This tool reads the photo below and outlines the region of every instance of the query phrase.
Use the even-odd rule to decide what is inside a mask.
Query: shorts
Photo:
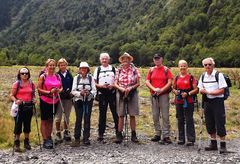
[[[49,104],[45,102],[41,99],[40,100],[40,106],[41,120],[53,120],[53,104]],[[55,112],[54,110],[54,116],[56,113],[57,108],[58,104],[58,101],[55,105],[54,103]]]
[[[126,106],[125,107],[125,103],[123,97],[120,95],[119,90],[116,94],[116,104],[118,116],[124,116],[126,112],[125,110],[127,107],[127,114],[131,115],[129,116],[134,116],[139,115],[139,104],[138,99],[139,99],[138,95],[138,91],[137,90],[132,94],[131,98],[128,98]]]

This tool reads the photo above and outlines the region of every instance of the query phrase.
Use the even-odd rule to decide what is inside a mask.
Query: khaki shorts
[[[127,109],[128,109],[127,113],[131,116],[134,116],[139,115],[139,102],[138,91],[136,91],[131,98],[128,98],[127,105]],[[117,91],[116,96],[116,103],[118,116],[124,116],[125,114],[124,104],[124,100],[122,96],[121,98],[119,91]]]

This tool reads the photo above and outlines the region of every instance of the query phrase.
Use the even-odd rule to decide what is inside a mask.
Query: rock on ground
[[[114,164],[119,163],[123,164],[132,163],[164,163],[177,163],[181,164],[184,163],[199,164],[197,163],[206,164],[210,163],[214,164],[218,163],[229,164],[240,164],[240,139],[237,139],[227,142],[227,146],[229,150],[237,152],[223,155],[218,153],[217,151],[211,152],[206,152],[202,149],[199,153],[197,143],[194,147],[180,146],[175,143],[168,145],[160,145],[160,144],[151,142],[146,136],[140,134],[139,138],[140,142],[139,144],[132,143],[131,141],[118,144],[113,143],[113,136],[106,136],[106,142],[104,143],[96,141],[96,138],[92,138],[91,145],[87,146],[82,145],[77,148],[71,148],[68,144],[62,143],[61,145],[57,145],[55,151],[43,149],[44,150],[40,151],[39,147],[35,147],[33,150],[22,153],[16,153],[13,157],[11,150],[0,151],[0,163],[36,163],[40,164],[51,163],[67,164],[74,163],[100,163],[110,163]],[[203,146],[207,144],[205,141]]]

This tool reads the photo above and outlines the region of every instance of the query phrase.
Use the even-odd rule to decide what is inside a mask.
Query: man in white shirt
[[[207,152],[208,151],[218,150],[217,142],[216,138],[217,134],[220,138],[220,153],[224,153],[227,152],[225,139],[226,133],[225,125],[226,121],[224,102],[224,90],[227,86],[227,84],[222,73],[216,73],[218,72],[214,69],[215,63],[213,59],[214,58],[205,58],[202,62],[206,72],[203,73],[199,80],[198,89],[199,87],[200,92],[203,96],[204,97],[203,104],[206,123],[206,125],[207,131],[211,138],[211,142],[209,146],[204,148]],[[218,76],[218,80],[217,81],[216,76]]]
[[[115,75],[115,68],[111,65],[109,64],[110,60],[110,57],[108,53],[102,53],[101,52],[99,60],[100,59],[101,66],[100,66],[95,69],[94,76],[95,83],[98,91],[99,97],[99,130],[98,128],[99,134],[98,141],[103,141],[104,139],[104,135],[106,127],[106,117],[108,105],[108,103],[112,114],[115,125],[115,130],[117,133],[118,121],[118,117],[116,109],[116,91],[114,87]]]

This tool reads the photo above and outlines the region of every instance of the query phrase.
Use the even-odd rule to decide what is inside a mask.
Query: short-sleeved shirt
[[[100,66],[100,70],[98,78],[99,79],[98,84],[102,84],[100,85],[106,84],[110,84],[110,85],[114,84],[115,79],[115,75],[113,71],[113,67],[110,65],[109,65],[106,67]],[[94,72],[94,76],[93,74],[94,80],[97,80],[97,77],[98,67],[97,67]]]
[[[34,86],[33,82],[31,87],[30,81],[27,86],[23,86],[21,83],[20,81],[20,84],[17,80],[13,85],[12,88],[17,90],[18,86],[19,85],[20,85],[18,90],[15,96],[17,100],[18,99],[19,99],[25,102],[33,101],[32,100],[32,99],[35,94],[33,95],[33,89],[35,89],[35,84]]]
[[[147,75],[146,80],[150,81],[151,85],[156,88],[162,88],[167,84],[168,80],[168,79],[172,79],[173,78],[172,74],[170,70],[164,66],[159,67],[155,66],[155,67],[150,68]],[[154,92],[151,90],[149,91],[153,94]],[[167,72],[165,72],[166,70],[164,69],[167,69]]]
[[[210,91],[210,92],[215,90],[218,89],[226,88],[227,86],[227,84],[222,73],[219,73],[219,78],[217,83],[215,75],[217,71],[215,70],[214,69],[210,75],[208,75],[206,71],[204,74],[204,78],[202,83],[202,74],[199,80],[198,87],[200,89],[204,88],[208,91]],[[223,98],[224,96],[224,94],[217,95],[213,95],[207,94],[207,96],[209,99],[218,98]]]
[[[119,86],[124,88],[128,88],[127,87],[135,85],[137,80],[138,79],[140,78],[140,74],[137,68],[133,66],[130,65],[128,68],[124,68],[122,67],[117,69],[116,72],[116,76],[115,80],[117,81]]]
[[[190,90],[194,88],[192,88],[193,86],[193,85],[197,85],[197,83],[196,79],[192,76],[193,77],[192,82],[192,86],[191,85],[190,78],[191,80],[191,76],[192,75],[188,74],[184,76],[183,77],[179,75],[176,82],[176,80],[174,80],[174,84],[176,84],[177,88],[175,89],[185,91],[187,92],[192,91]],[[191,96],[188,96],[187,99],[188,103],[193,103],[193,100]],[[183,99],[180,100],[176,99],[176,103],[179,104],[183,104]]]

